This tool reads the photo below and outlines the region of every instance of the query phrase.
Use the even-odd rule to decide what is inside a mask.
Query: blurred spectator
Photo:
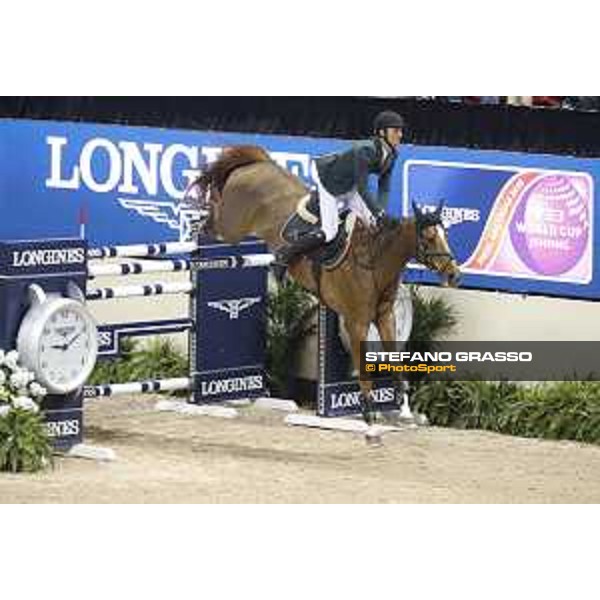
[[[553,96],[509,96],[507,99],[509,104],[517,106],[533,106],[553,108],[559,108],[562,103],[563,97]]]
[[[531,107],[533,104],[533,96],[507,96],[507,103],[511,105],[518,106],[527,106]]]
[[[551,108],[560,108],[562,104],[564,97],[556,96],[533,96],[533,105],[536,106]]]
[[[503,97],[499,96],[467,96],[469,97],[464,97],[465,101],[470,104],[492,104],[497,105],[501,103]]]
[[[515,106],[537,107],[550,108],[564,108],[573,110],[596,111],[600,111],[600,97],[584,96],[571,96],[567,97],[557,96],[428,96],[417,97],[419,98],[454,103],[462,103],[472,105],[481,105],[485,104],[496,105],[507,104]]]
[[[600,110],[600,97],[588,96],[571,96],[565,98],[562,105],[564,108],[573,110],[594,111]]]
[[[498,96],[447,96],[443,97],[436,97],[439,99],[449,102],[453,103],[480,104],[499,104],[503,102],[504,97]]]

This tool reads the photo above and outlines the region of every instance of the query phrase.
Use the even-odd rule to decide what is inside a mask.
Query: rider
[[[397,150],[402,140],[405,123],[403,117],[393,111],[384,111],[375,118],[373,129],[374,135],[369,139],[356,142],[349,149],[339,153],[331,154],[316,159],[315,177],[320,199],[321,227],[308,233],[291,245],[279,251],[276,256],[275,271],[278,279],[282,280],[288,265],[300,256],[314,250],[323,244],[331,242],[336,236],[338,232],[340,210],[351,209],[369,225],[379,226],[384,218],[388,207],[391,176],[397,156]],[[371,174],[378,175],[378,199],[373,198],[368,189],[368,179]]]

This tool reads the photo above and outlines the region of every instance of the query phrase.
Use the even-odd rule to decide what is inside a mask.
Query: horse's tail
[[[209,166],[207,170],[201,173],[195,183],[201,188],[205,190],[211,186],[221,194],[230,176],[237,170],[261,162],[270,162],[271,160],[266,151],[259,147],[255,146],[237,146],[226,148],[218,159]]]
[[[206,214],[209,223],[215,203],[221,203],[223,190],[229,178],[236,170],[262,162],[272,162],[267,152],[258,146],[236,146],[225,149],[219,158],[208,166],[190,185],[186,194],[186,201],[196,207],[201,214]]]
[[[270,158],[266,151],[256,146],[236,146],[225,149],[220,157],[203,171],[198,176],[190,185],[189,190],[193,190],[196,203],[207,206],[212,201],[219,199],[230,176],[237,170],[261,162],[271,162]]]

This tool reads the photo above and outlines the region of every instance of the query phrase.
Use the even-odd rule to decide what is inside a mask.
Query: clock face
[[[52,394],[69,394],[76,391],[84,385],[94,368],[98,351],[97,330],[94,320],[82,303],[76,299],[62,297],[57,294],[47,295],[39,285],[34,284],[30,286],[30,306],[21,323],[17,338],[17,347],[22,365],[34,373],[36,380]]]
[[[73,303],[51,312],[44,321],[42,329],[38,339],[38,374],[42,383],[52,391],[65,393],[74,390],[84,384],[94,367],[97,353],[97,332],[94,322],[79,305]]]

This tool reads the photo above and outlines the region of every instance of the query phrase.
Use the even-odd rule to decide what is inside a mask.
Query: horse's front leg
[[[396,325],[396,317],[392,307],[382,313],[375,323],[385,351],[392,352],[399,350],[393,342],[397,342],[396,337],[397,328]],[[423,415],[414,416],[412,412],[408,393],[409,389],[408,381],[400,375],[394,377],[394,386],[396,389],[396,397],[401,399],[402,403],[401,420],[413,423],[426,424],[427,418]]]
[[[391,352],[397,350],[394,343],[396,341],[396,316],[394,313],[393,304],[389,303],[379,315],[375,323],[378,332],[382,342],[384,351]],[[405,381],[398,375],[394,375],[394,387],[396,390],[396,398],[403,398],[402,412],[404,417],[407,407],[410,412],[408,404],[408,394],[406,394]]]
[[[361,342],[365,341],[367,336],[370,323],[348,318],[345,320],[346,326],[350,340],[351,351],[354,368],[360,373],[361,351]],[[372,395],[373,387],[373,382],[365,380],[361,378],[359,384],[361,390],[360,399],[360,405],[362,414],[365,421],[368,425],[373,425],[375,418],[375,412]]]

